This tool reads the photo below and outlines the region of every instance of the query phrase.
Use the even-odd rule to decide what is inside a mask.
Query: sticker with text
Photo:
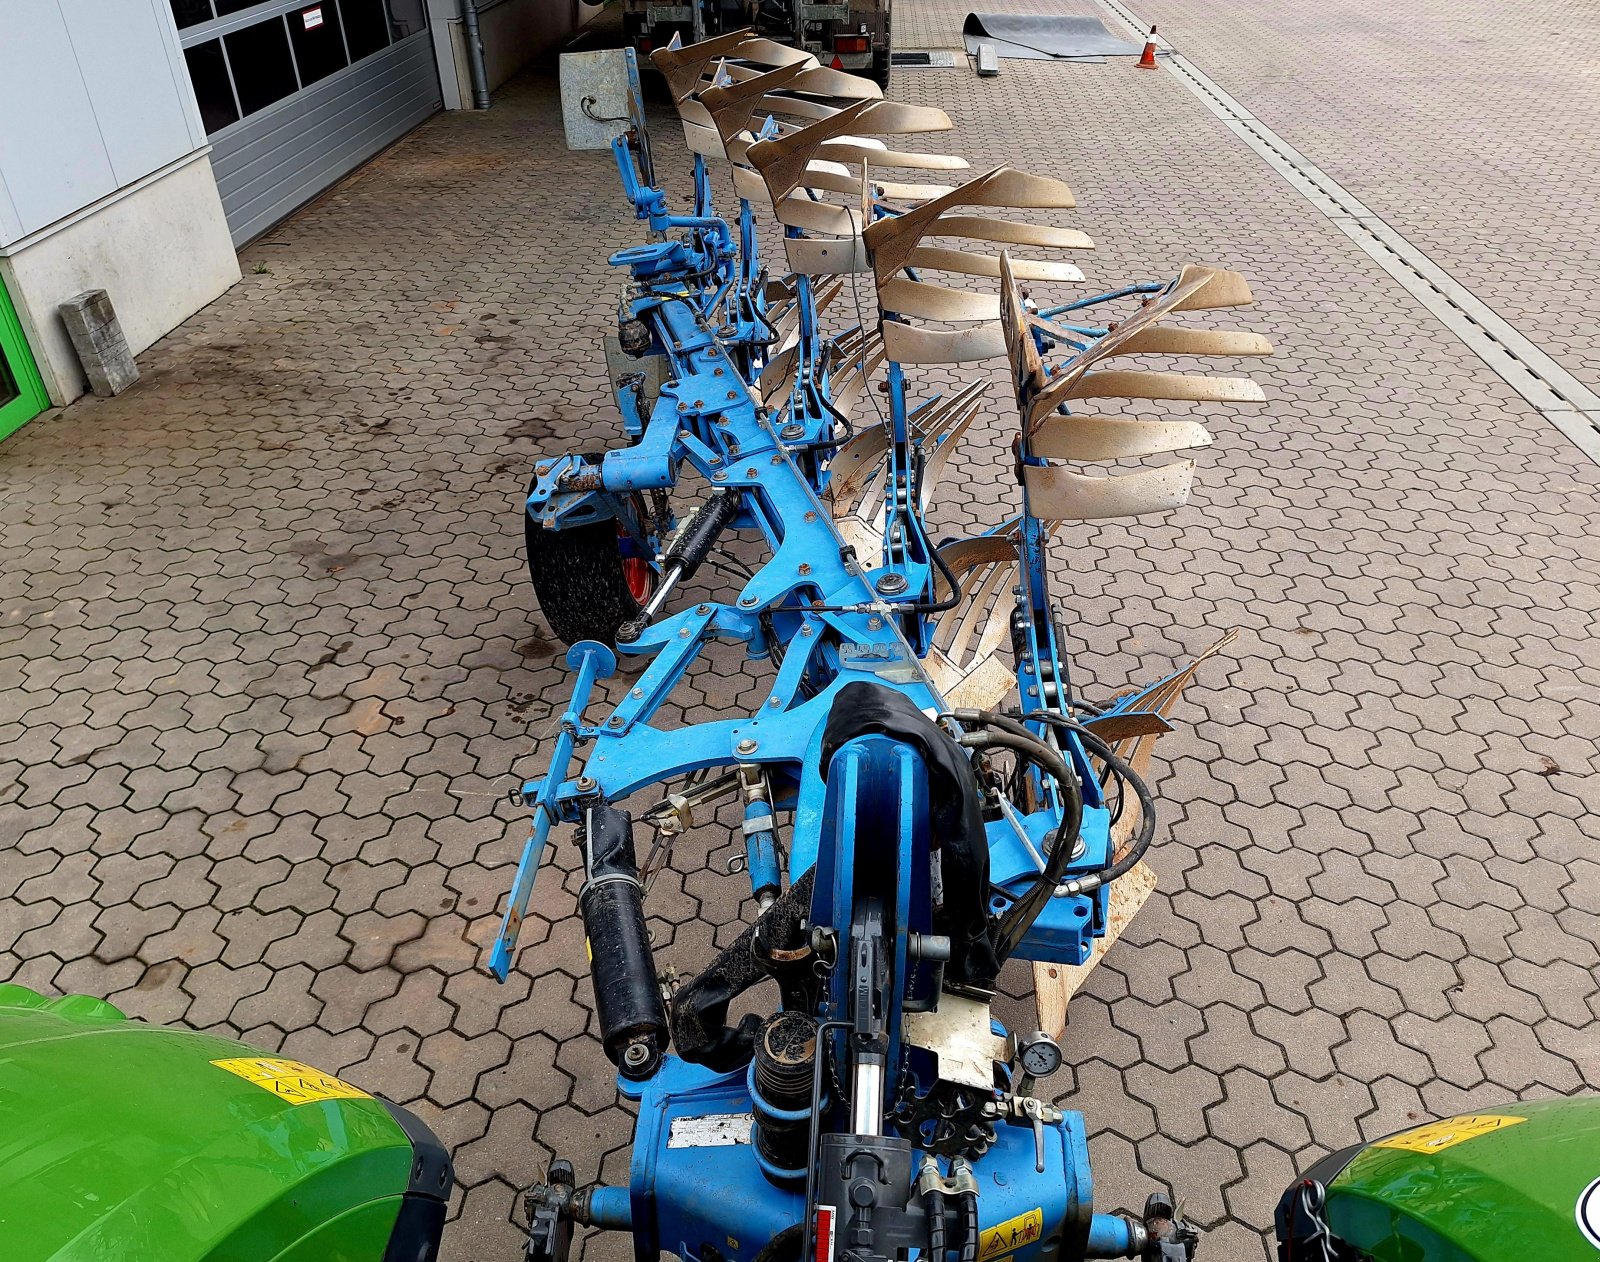
[[[369,1094],[339,1079],[300,1062],[281,1058],[251,1057],[218,1060],[210,1062],[215,1066],[256,1085],[294,1105],[336,1099],[371,1099]]]
[[[1376,1142],[1373,1147],[1403,1150],[1425,1154],[1437,1152],[1466,1141],[1525,1122],[1527,1118],[1505,1115],[1484,1114],[1462,1116],[1426,1124]]]

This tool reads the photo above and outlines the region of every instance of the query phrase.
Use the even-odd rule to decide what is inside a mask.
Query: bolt
[[[691,635],[691,630],[685,626],[678,634],[680,639],[688,639]]]
[[[741,607],[749,607],[754,606],[757,602],[757,598],[752,595],[742,597],[739,602]]]
[[[596,781],[588,776],[583,776],[577,780],[576,786],[579,791],[587,793],[593,791],[596,787]]]
[[[643,689],[639,687],[635,687],[631,691],[630,695],[636,699],[642,698],[644,695]]]
[[[722,456],[718,454],[714,454],[709,457],[709,463],[713,465],[720,465],[722,462]]]
[[[725,482],[728,476],[726,470],[716,472],[713,476],[713,481],[718,483]]]
[[[614,729],[619,728],[623,725],[623,720],[621,716],[613,716],[609,721],[608,726]]]
[[[736,753],[740,755],[750,755],[757,751],[759,747],[758,742],[752,738],[746,738],[739,741],[736,747]]]
[[[737,391],[729,389],[726,393],[726,398],[729,400],[733,400],[737,398]]]
[[[716,368],[715,367],[713,375],[719,377],[723,376],[725,371],[723,367],[720,366]]]
[[[703,399],[698,399],[694,401],[694,407],[698,409],[703,408],[705,405]]]
[[[770,458],[771,465],[776,466],[780,465],[782,462],[782,455],[774,453]]]
[[[679,402],[677,410],[681,413],[689,411],[689,405],[685,402]]]
[[[749,466],[745,471],[745,476],[749,478],[755,478],[758,472],[756,466]]]
[[[881,576],[875,583],[876,591],[886,595],[893,595],[905,592],[908,586],[907,580],[901,575],[897,573],[888,573]]]
[[[641,1042],[635,1042],[628,1045],[623,1055],[624,1063],[630,1068],[639,1069],[650,1059],[651,1051],[647,1043]]]
[[[1027,690],[1027,695],[1030,697],[1038,697],[1038,690],[1036,686],[1031,686],[1031,684]]]
[[[880,630],[883,624],[880,616],[875,614],[868,617],[867,625],[869,630]]]
[[[711,608],[709,604],[699,604],[696,609],[696,613],[701,616],[705,616],[711,612]]]
[[[803,438],[805,434],[805,428],[803,424],[797,423],[790,423],[783,426],[779,433],[783,439],[792,441]]]
[[[817,519],[817,513],[813,510],[809,510],[803,515],[803,520],[807,523],[814,523]]]
[[[800,633],[802,637],[811,637],[814,631],[813,626],[809,623],[807,623],[802,626]]]
[[[812,572],[812,566],[808,563],[801,563],[798,567],[798,574],[802,576],[809,576]]]
[[[775,696],[769,699],[768,704],[769,708],[779,708],[781,705],[781,699]]]

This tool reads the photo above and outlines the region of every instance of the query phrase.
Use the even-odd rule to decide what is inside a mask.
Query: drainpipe
[[[461,17],[475,109],[486,110],[491,107],[483,45],[481,37],[476,0],[459,0]]]

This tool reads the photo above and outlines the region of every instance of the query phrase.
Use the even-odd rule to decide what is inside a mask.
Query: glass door
[[[4,438],[48,407],[48,399],[3,282],[0,280],[0,439]]]

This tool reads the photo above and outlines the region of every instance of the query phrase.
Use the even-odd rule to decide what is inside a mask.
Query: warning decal
[[[1034,1208],[995,1226],[982,1229],[979,1262],[984,1262],[1038,1241],[1042,1234],[1043,1219],[1041,1208]]]
[[[1484,1114],[1480,1115],[1466,1115],[1424,1125],[1376,1142],[1373,1146],[1377,1148],[1396,1149],[1426,1154],[1440,1151],[1473,1138],[1522,1123],[1527,1118],[1505,1115]]]
[[[213,1065],[254,1084],[294,1105],[334,1099],[371,1099],[369,1094],[339,1079],[300,1062],[278,1058],[252,1057],[211,1061]]]

